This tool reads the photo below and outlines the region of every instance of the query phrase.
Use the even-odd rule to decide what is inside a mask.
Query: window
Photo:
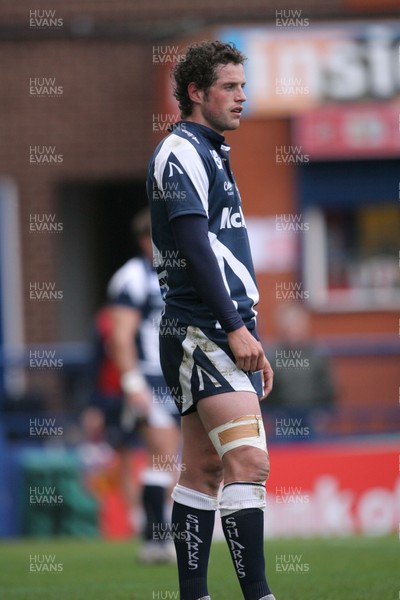
[[[299,168],[300,204],[304,221],[309,222],[309,231],[302,236],[302,271],[305,289],[309,290],[309,300],[315,309],[328,311],[369,310],[397,310],[400,306],[400,266],[399,262],[400,218],[399,202],[395,198],[399,183],[398,162],[393,160],[365,161],[338,161],[315,163]]]
[[[376,205],[361,205],[345,210],[329,208],[325,210],[313,208],[305,219],[310,222],[310,236],[304,236],[304,266],[305,286],[309,291],[310,302],[317,308],[336,310],[384,309],[397,309],[400,305],[400,276],[399,261],[400,211],[395,203],[383,203]]]

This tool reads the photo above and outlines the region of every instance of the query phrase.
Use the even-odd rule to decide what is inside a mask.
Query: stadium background
[[[327,493],[338,500],[349,489],[353,495],[350,520],[344,522],[332,507],[334,517],[315,520],[315,534],[354,532],[387,533],[398,528],[397,455],[394,436],[399,422],[399,359],[398,178],[400,92],[398,3],[385,0],[285,3],[284,9],[269,1],[171,2],[51,2],[0,3],[0,135],[0,266],[1,421],[0,536],[22,535],[29,502],[22,478],[30,460],[43,461],[78,440],[77,415],[85,400],[93,314],[104,302],[105,286],[112,272],[133,253],[127,224],[134,213],[145,204],[144,182],[148,157],[176,114],[168,92],[168,68],[188,42],[221,35],[252,43],[251,30],[267,27],[278,58],[293,30],[306,46],[306,55],[317,56],[327,23],[357,47],[356,56],[366,81],[365,90],[333,99],[325,90],[310,106],[304,105],[313,94],[303,73],[279,85],[304,88],[262,105],[264,90],[251,82],[258,108],[250,111],[232,138],[232,162],[250,226],[262,249],[256,253],[262,300],[260,307],[261,332],[267,345],[274,339],[273,309],[282,302],[282,289],[298,295],[311,311],[313,335],[329,353],[339,392],[328,433],[332,439],[278,443],[273,456],[274,471],[285,476],[271,481],[272,492],[282,485],[306,497],[312,489],[316,505]],[[270,527],[276,535],[303,533],[292,506],[272,505],[278,519]],[[53,439],[36,439],[29,426],[35,418],[51,418],[63,434]],[[314,262],[336,235],[345,228],[343,246],[329,246],[338,261]],[[382,85],[373,81],[382,65],[390,71]],[[257,59],[262,66],[266,52],[261,41],[257,47]],[[58,368],[41,368],[43,358],[57,362]],[[379,46],[376,53],[362,54],[367,44]],[[42,290],[52,291],[51,300],[39,299]],[[325,132],[345,132],[326,142]],[[276,85],[275,74],[269,74],[268,84]],[[287,19],[297,21],[295,26],[281,24]]]

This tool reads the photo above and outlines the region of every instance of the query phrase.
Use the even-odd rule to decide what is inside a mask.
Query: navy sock
[[[207,578],[208,564],[215,518],[215,510],[202,510],[182,505],[175,501],[173,506],[172,517],[172,528],[177,557],[180,594],[180,600],[196,600],[208,595]]]
[[[145,513],[146,521],[144,528],[143,535],[144,539],[148,541],[154,539],[154,530],[158,531],[161,524],[165,523],[164,509],[165,495],[165,487],[157,485],[151,485],[145,484],[142,491],[142,502]]]
[[[267,583],[265,572],[264,547],[264,518],[263,511],[257,507],[240,510],[222,518],[223,531],[228,544],[237,575],[245,600],[258,600],[271,593]]]

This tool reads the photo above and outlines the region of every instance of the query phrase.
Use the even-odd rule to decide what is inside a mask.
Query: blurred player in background
[[[142,503],[145,515],[145,523],[143,531],[143,543],[139,552],[139,561],[146,563],[171,562],[175,560],[173,545],[163,541],[161,536],[154,533],[166,529],[165,507],[167,492],[173,485],[179,439],[179,430],[176,420],[176,408],[168,392],[161,370],[159,356],[158,328],[162,304],[157,277],[152,265],[152,250],[149,212],[147,208],[138,213],[133,222],[133,232],[143,254],[130,260],[115,273],[108,286],[108,306],[98,314],[97,326],[107,360],[103,362],[98,383],[103,392],[103,407],[114,446],[118,446],[121,452],[124,486],[130,505],[134,507],[137,494],[132,485],[130,460],[132,433],[137,432],[144,442],[149,454],[149,467],[143,472],[142,485]],[[114,395],[114,401],[104,403],[107,398],[107,390]],[[115,388],[120,392],[115,402]]]
[[[278,410],[280,418],[299,419],[303,428],[307,427],[310,435],[302,439],[323,433],[328,424],[336,396],[336,386],[328,360],[319,347],[312,341],[309,314],[302,304],[298,302],[280,305],[275,314],[275,319],[278,336],[277,343],[270,353],[275,358],[271,361],[274,369],[274,387],[269,398],[269,408]]]
[[[147,188],[151,205],[153,242],[161,290],[166,304],[160,328],[160,354],[164,375],[182,415],[183,450],[182,462],[185,467],[173,492],[174,504],[172,518],[177,556],[181,600],[209,600],[207,570],[216,508],[220,510],[223,529],[245,600],[273,600],[265,575],[263,522],[269,462],[259,400],[270,392],[273,374],[257,335],[255,306],[258,301],[258,293],[240,197],[229,162],[229,149],[223,136],[223,131],[238,129],[245,99],[244,55],[231,45],[220,42],[204,42],[189,47],[184,59],[174,68],[175,96],[178,100],[182,119],[156,149],[149,165]],[[224,482],[220,502],[217,495],[222,478]]]

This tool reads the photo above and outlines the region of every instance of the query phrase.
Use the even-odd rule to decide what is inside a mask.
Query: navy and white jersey
[[[244,216],[242,210],[240,195],[229,162],[229,148],[224,142],[224,137],[206,126],[187,121],[177,123],[172,131],[157,147],[149,164],[147,190],[151,208],[154,256],[162,295],[165,302],[165,315],[184,323],[209,328],[219,328],[220,325],[207,306],[200,298],[187,276],[184,258],[179,257],[170,224],[173,219],[179,216],[191,214],[204,215],[208,220],[208,234],[211,247],[216,257],[225,286],[242,320],[249,329],[254,329],[256,313],[255,308],[259,298]]]
[[[141,372],[145,375],[162,375],[159,356],[159,340],[158,331],[161,312],[163,307],[163,303],[160,293],[157,275],[149,261],[143,257],[138,257],[130,260],[126,263],[114,274],[109,283],[107,292],[109,304],[129,307],[139,311],[142,318],[136,340],[132,340],[132,343],[136,343],[137,347]]]

